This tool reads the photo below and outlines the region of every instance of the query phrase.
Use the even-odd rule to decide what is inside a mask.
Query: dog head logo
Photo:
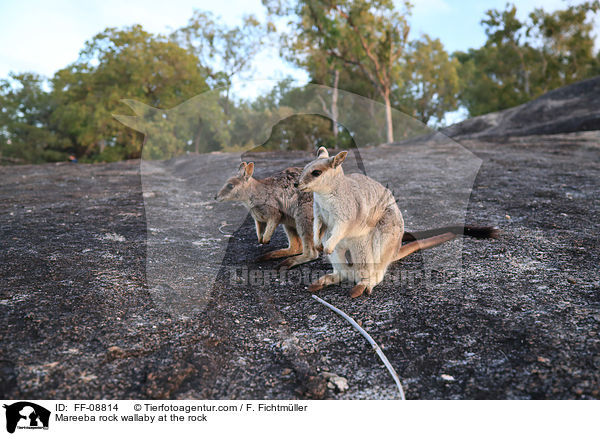
[[[6,417],[6,428],[9,433],[14,433],[17,428],[32,429],[47,429],[49,425],[49,420],[51,412],[45,408],[34,403],[24,401],[11,404],[12,405],[4,405]]]

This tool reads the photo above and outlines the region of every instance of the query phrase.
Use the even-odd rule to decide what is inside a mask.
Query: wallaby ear
[[[346,157],[348,152],[347,151],[343,151],[339,153],[331,159],[332,167],[335,168],[339,166],[344,161]]]
[[[245,175],[247,165],[249,165],[245,162],[241,162],[238,169],[238,174],[241,178],[242,177]]]
[[[254,170],[254,162],[251,162],[247,164],[245,170],[245,176],[248,180],[251,176],[252,177]]]
[[[329,154],[326,148],[322,146],[318,149],[317,153],[317,157],[320,158],[328,158],[329,156]]]

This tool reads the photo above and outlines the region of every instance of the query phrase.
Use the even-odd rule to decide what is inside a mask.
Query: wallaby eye
[[[229,190],[233,189],[233,184],[229,183],[228,183],[226,187],[228,188],[226,189],[231,189]]]
[[[322,173],[322,171],[320,170],[315,170],[311,172],[312,176],[317,177],[321,175]]]

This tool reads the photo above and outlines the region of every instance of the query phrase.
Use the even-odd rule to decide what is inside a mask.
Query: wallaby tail
[[[402,239],[403,242],[408,242],[420,240],[448,233],[454,233],[456,236],[463,235],[469,236],[480,239],[493,238],[498,238],[500,234],[500,230],[495,227],[486,226],[458,225],[444,227],[421,231],[411,232],[405,232]]]
[[[458,235],[455,233],[447,232],[440,235],[433,236],[428,238],[415,240],[399,247],[398,254],[394,260],[398,260],[411,254],[417,251],[433,247],[456,238]]]
[[[399,247],[395,260],[398,260],[420,250],[431,248],[453,239],[463,234],[469,236],[477,238],[495,238],[499,237],[500,232],[498,228],[486,226],[469,226],[454,225],[439,228],[416,232],[404,233],[402,242],[409,242]]]

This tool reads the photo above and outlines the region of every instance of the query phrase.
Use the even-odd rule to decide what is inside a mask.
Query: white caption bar
[[[500,435],[513,434],[582,434],[597,430],[597,420],[600,410],[599,402],[563,401],[296,401],[156,401],[148,400],[82,401],[5,400],[1,421],[3,434],[28,435],[129,435],[200,434],[284,435],[341,434],[345,435],[386,434]]]

